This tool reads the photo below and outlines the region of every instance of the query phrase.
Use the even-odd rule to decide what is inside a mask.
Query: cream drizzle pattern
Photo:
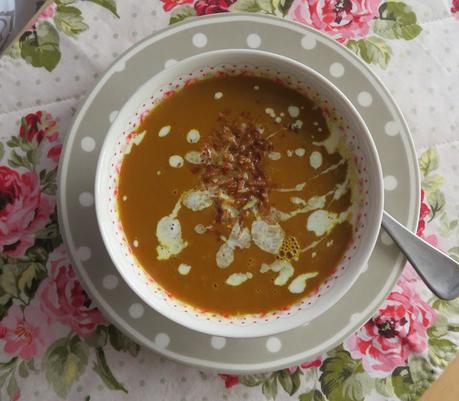
[[[290,202],[300,207],[290,212],[285,212],[272,208],[272,216],[280,222],[288,220],[300,214],[309,214],[305,228],[320,238],[298,251],[303,253],[315,248],[326,239],[336,225],[352,218],[354,205],[344,212],[336,213],[325,210],[327,199],[333,195],[328,204],[344,195],[349,189],[349,184],[354,180],[349,167],[345,181],[339,184],[332,190],[321,196],[314,196],[307,200],[294,196],[290,197]],[[277,256],[285,238],[286,234],[278,223],[270,224],[258,217],[252,224],[250,230],[246,227],[241,227],[238,223],[234,224],[228,238],[221,236],[222,244],[216,254],[215,260],[218,268],[227,268],[234,262],[234,252],[237,248],[244,249],[250,247],[252,240],[255,245],[263,251]],[[189,244],[182,237],[180,221],[177,216],[182,205],[195,212],[205,209],[213,204],[213,198],[217,196],[223,198],[228,195],[204,190],[191,189],[183,193],[170,215],[163,217],[158,223],[156,233],[159,244],[157,248],[158,260],[163,260],[179,254]],[[278,192],[301,192],[309,182],[322,175],[330,173],[344,164],[346,151],[341,138],[336,129],[330,128],[330,136],[321,142],[313,142],[314,146],[323,147],[329,155],[338,151],[343,157],[340,161],[321,171],[304,182],[298,184],[291,188],[273,188]],[[263,263],[260,268],[260,273],[275,272],[277,276],[274,281],[275,286],[285,286],[296,272],[290,261],[280,258],[269,264]],[[289,283],[288,290],[292,293],[300,293],[305,290],[308,280],[317,276],[319,272],[309,272],[298,275]],[[237,272],[230,275],[225,281],[226,285],[237,286],[252,278],[252,273]],[[202,164],[202,153],[197,151],[189,151],[184,158],[190,164]],[[322,154],[318,151],[313,151],[309,159],[310,164],[315,170],[322,166]],[[199,131],[192,129],[187,133],[187,142],[196,143],[200,138]],[[257,216],[257,200],[253,199],[244,206],[242,210],[251,210]],[[287,152],[289,156],[303,157],[305,153],[303,147]],[[194,228],[195,233],[203,234],[211,228],[198,223]],[[191,266],[181,263],[177,270],[184,276],[190,272]],[[299,117],[300,111],[294,106],[290,106],[287,113],[292,117]],[[272,160],[279,160],[282,155],[278,152],[269,152],[268,157]],[[143,138],[144,132],[132,140],[130,147],[134,144],[138,145]],[[266,114],[273,118],[278,117],[272,108],[266,108]],[[283,127],[266,137],[269,139],[289,128]],[[291,124],[291,128],[301,128],[303,123],[300,119]],[[159,130],[165,137],[170,131],[170,125]],[[331,246],[334,241],[327,241],[326,246]],[[316,256],[318,252],[312,251],[312,257]],[[223,204],[223,208],[232,206]]]
[[[290,262],[285,260],[276,260],[270,264],[262,263],[260,270],[261,273],[265,273],[271,271],[278,273],[278,275],[274,281],[275,286],[281,286],[285,285],[288,281],[294,274],[294,269]]]
[[[171,256],[178,255],[184,249],[187,247],[188,243],[182,239],[182,231],[180,222],[177,217],[178,213],[181,208],[181,197],[176,204],[171,214],[160,219],[157,225],[156,234],[159,244],[156,249],[157,251],[157,260],[168,260]]]
[[[234,260],[234,250],[238,248],[242,249],[250,247],[251,236],[248,228],[241,228],[238,222],[233,227],[230,234],[229,238],[227,240],[223,235],[221,238],[223,243],[220,247],[216,255],[216,263],[219,268],[225,268],[229,267]]]
[[[238,286],[245,282],[253,277],[252,273],[248,272],[246,273],[234,273],[229,276],[226,280],[225,283],[232,286]]]

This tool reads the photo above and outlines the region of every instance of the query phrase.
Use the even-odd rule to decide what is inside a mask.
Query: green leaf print
[[[38,23],[34,31],[25,33],[20,39],[21,53],[22,58],[28,63],[35,67],[43,67],[49,71],[52,71],[57,65],[61,57],[61,54],[59,48],[59,35],[53,25],[46,21]]]
[[[299,396],[299,401],[326,401],[324,396],[323,395],[319,390],[315,389],[312,390]]]
[[[96,354],[97,362],[94,364],[93,369],[101,378],[109,389],[122,391],[128,394],[128,392],[122,383],[121,383],[116,379],[108,365],[106,359],[105,354],[102,347],[97,347]]]
[[[389,1],[382,4],[379,9],[379,18],[373,21],[373,29],[376,34],[388,39],[400,39],[411,40],[418,36],[422,32],[422,27],[417,24],[417,19],[416,15],[406,3]]]
[[[448,321],[446,317],[442,315],[439,314],[436,319],[435,324],[428,328],[427,331],[429,338],[439,338],[443,337],[448,334]]]
[[[229,10],[233,12],[249,12],[256,13],[258,12],[270,14],[274,14],[274,10],[273,3],[269,0],[238,0],[229,7]]]
[[[25,362],[27,367],[30,371],[37,372],[38,372],[38,370],[35,366],[34,359],[30,359],[30,360]]]
[[[430,338],[428,342],[429,346],[428,349],[428,353],[429,359],[432,365],[438,367],[442,368],[446,368],[451,360],[455,357],[457,349],[455,344],[451,341],[447,339],[443,338]]]
[[[370,36],[366,38],[358,40],[350,40],[345,44],[349,49],[358,55],[366,62],[370,64],[378,64],[382,69],[386,68],[390,60],[392,53],[390,46],[382,39],[375,36]]]
[[[446,317],[450,317],[457,316],[459,313],[459,298],[451,301],[445,301],[438,299],[434,301],[432,305],[434,309],[436,309],[438,312]]]
[[[5,153],[4,146],[4,145],[1,141],[0,144],[0,161],[1,161]]]
[[[36,148],[36,144],[34,144],[30,142],[25,138],[21,138],[20,136],[15,136],[10,138],[7,142],[8,147],[13,148],[18,148],[24,152],[24,153],[35,148]],[[24,118],[21,118],[20,122],[22,127],[20,128],[24,130],[24,135],[28,135],[30,127],[25,124],[23,124]]]
[[[427,195],[436,191],[442,187],[444,181],[444,177],[439,175],[427,175],[422,181],[422,188],[427,194]]]
[[[89,349],[86,343],[82,341],[77,335],[69,338],[62,338],[54,342],[48,349],[44,357],[42,362],[48,382],[50,383],[55,391],[60,397],[65,398],[74,382],[80,377],[85,370],[88,363]]]
[[[42,174],[43,170],[40,173],[40,180],[41,188],[44,193],[48,195],[55,195],[57,190],[57,186],[56,182],[57,176],[57,167],[53,169],[48,171],[45,170],[44,174]]]
[[[15,59],[21,58],[21,51],[20,42],[19,40],[15,40],[8,46],[4,54],[4,55],[12,58]]]
[[[365,397],[371,389],[371,379],[364,371],[361,362],[351,358],[350,354],[342,349],[337,349],[333,356],[326,359],[320,368],[322,372],[320,379],[321,387],[322,391],[330,401],[340,401],[344,399],[348,401],[363,401]]]
[[[250,387],[261,386],[263,393],[267,399],[274,399],[278,392],[279,384],[288,395],[294,395],[298,390],[301,383],[301,375],[303,374],[302,369],[298,368],[292,373],[287,369],[274,372],[270,374],[264,374],[242,375],[238,377],[241,384]]]
[[[37,262],[29,260],[21,260],[14,258],[6,257],[1,260],[0,287],[0,305],[4,305],[9,308],[10,303],[8,298],[15,298],[19,300],[23,303],[28,303],[33,297],[41,281],[46,277],[47,273],[44,262]]]
[[[19,365],[18,369],[19,375],[23,378],[27,378],[29,375],[29,371],[28,369],[25,361],[22,361]]]
[[[74,37],[80,33],[88,29],[88,25],[83,21],[83,17],[81,16],[81,12],[78,8],[69,6],[59,5],[58,4],[56,12],[54,16],[54,21],[56,28],[64,33],[69,36]]]
[[[427,194],[427,201],[429,204],[431,211],[430,217],[429,221],[433,220],[438,213],[443,210],[444,207],[446,203],[445,196],[440,190],[437,189],[433,192],[428,192],[428,190],[426,190]],[[439,176],[435,176],[433,177],[437,177]]]
[[[417,401],[418,399],[430,385],[434,380],[434,372],[431,365],[423,357],[415,357],[410,359],[409,366],[405,366],[397,367],[392,374],[392,382],[396,396],[402,401]]]
[[[187,18],[191,17],[196,16],[196,13],[195,8],[189,5],[185,5],[183,6],[177,7],[172,10],[169,23],[172,24],[185,20]]]
[[[134,342],[120,331],[113,325],[108,325],[108,334],[110,343],[116,351],[120,351],[129,352],[132,356],[136,357],[138,354],[140,348],[139,345]]]
[[[379,379],[379,378],[375,380],[375,389],[378,393],[387,398],[391,398],[395,397],[395,394],[394,389],[392,384],[392,380],[390,376],[383,378]]]
[[[20,293],[21,299],[32,299],[32,298],[36,291],[40,282],[46,277],[47,273],[45,266],[43,264],[32,262],[25,268],[19,276],[17,282],[17,286]]]
[[[421,172],[423,176],[426,176],[435,170],[439,167],[439,162],[437,149],[433,147],[431,147],[421,154],[420,158],[419,159],[419,167]]]
[[[255,374],[251,375],[243,375],[239,376],[239,379],[240,383],[244,385],[249,387],[253,387],[258,386],[266,380],[266,375],[262,374]]]
[[[266,399],[270,400],[270,399],[274,400],[276,398],[278,389],[277,384],[277,376],[274,372],[272,375],[268,377],[268,379],[263,382],[262,387],[262,392],[266,398]]]
[[[291,395],[295,394],[300,386],[300,379],[301,371],[298,367],[295,372],[291,373],[287,369],[279,372],[278,376],[278,380],[284,390],[287,394]]]
[[[9,381],[7,387],[7,393],[11,401],[12,400],[16,400],[18,397],[19,389],[15,375],[13,370],[13,373],[12,373]]]
[[[16,377],[13,372],[11,376],[7,386],[6,387],[6,392],[10,398],[10,400],[17,400],[19,391],[18,382],[16,381]]]
[[[85,338],[86,343],[91,347],[103,347],[107,344],[108,336],[108,330],[107,326],[103,326],[101,325],[96,328],[91,335]]]
[[[7,294],[13,298],[19,297],[19,293],[17,285],[17,281],[16,266],[12,264],[6,264],[2,266],[2,270],[0,276],[0,286],[6,295]]]
[[[14,357],[9,360],[10,361],[4,362],[0,362],[0,370],[10,370],[14,367],[15,367],[18,360],[18,357]]]
[[[117,12],[117,8],[115,0],[87,0],[107,9],[108,10],[114,15],[118,18],[120,18]]]
[[[0,376],[0,388],[4,388],[3,387],[11,372],[12,371],[9,371],[5,373],[1,373]]]
[[[42,229],[36,232],[35,235],[36,240],[34,246],[25,253],[28,255],[30,254],[29,258],[34,261],[42,261],[47,262],[47,255],[45,259],[45,252],[50,253],[60,245],[61,245],[63,241],[59,231],[59,228],[57,218],[57,207],[54,211],[50,216],[50,220],[48,224]]]
[[[13,300],[10,294],[6,293],[0,285],[0,320],[4,318],[6,315],[9,309],[12,304]]]
[[[23,167],[29,170],[33,170],[34,166],[34,165],[31,161],[32,157],[23,156],[19,155],[19,153],[15,150],[14,150],[10,152],[10,153],[8,161],[8,164],[13,168]]]
[[[285,17],[288,13],[289,10],[293,3],[293,0],[272,0],[273,7],[278,11],[281,16]]]

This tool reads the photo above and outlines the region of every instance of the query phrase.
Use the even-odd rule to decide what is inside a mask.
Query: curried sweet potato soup
[[[351,157],[338,133],[341,121],[300,93],[267,79],[243,76],[226,76],[199,81],[164,99],[144,118],[128,146],[122,163],[118,187],[118,210],[127,240],[137,260],[155,281],[176,298],[201,310],[226,315],[257,314],[285,308],[301,300],[333,274],[352,240],[354,231],[356,170]]]

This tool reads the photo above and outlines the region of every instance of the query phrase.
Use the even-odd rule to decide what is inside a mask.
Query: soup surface
[[[177,298],[202,310],[227,315],[263,313],[287,307],[311,293],[335,271],[353,237],[355,171],[355,167],[338,132],[341,123],[300,93],[264,78],[237,76],[226,76],[199,81],[166,98],[145,117],[128,147],[122,163],[118,187],[118,209],[126,237],[136,258],[147,272],[167,291]]]

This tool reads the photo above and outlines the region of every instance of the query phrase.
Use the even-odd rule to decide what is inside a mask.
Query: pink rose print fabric
[[[288,369],[289,373],[291,374],[295,373],[298,369],[299,367],[303,369],[306,369],[314,367],[320,367],[323,361],[321,357],[311,361],[307,361],[303,363],[298,367],[299,366],[293,366],[289,368]]]
[[[459,0],[452,0],[452,2],[451,9],[450,9],[453,14],[458,13],[459,13]]]
[[[368,34],[371,21],[378,15],[380,0],[295,0],[290,10],[290,15],[294,20],[322,31],[328,34],[338,41],[344,43],[349,39],[363,38]]]
[[[55,340],[56,336],[53,331],[47,320],[47,316],[41,311],[39,304],[34,302],[23,309],[17,304],[11,307],[7,316],[0,323],[0,338],[3,343],[3,351],[7,354],[18,356],[25,360],[29,360],[35,357],[42,356],[50,344]]]
[[[64,248],[62,245],[54,251],[49,260],[49,269],[48,277],[42,282],[36,296],[40,300],[43,310],[48,316],[50,321],[54,320],[68,327],[82,337],[87,337],[96,329],[98,325],[106,323],[104,318],[100,312],[92,303],[87,294],[76,277],[75,271],[69,262]]]
[[[171,11],[174,7],[186,4],[192,4],[194,0],[161,0],[163,4],[163,7],[164,11]]]
[[[6,166],[0,166],[0,246],[1,252],[11,256],[22,256],[27,248],[33,244],[35,232],[43,228],[48,222],[49,216],[54,209],[55,201],[44,194],[40,190],[39,180],[37,174],[31,171],[20,173]]]
[[[420,298],[412,285],[402,277],[395,289],[389,296],[385,304],[374,317],[367,322],[363,328],[349,338],[344,344],[344,348],[348,350],[353,358],[362,360],[364,368],[372,377],[383,377],[389,372],[393,371],[395,367],[406,364],[410,355],[424,351],[427,347],[427,329],[432,325],[436,318],[436,313],[433,308]]]
[[[230,388],[240,383],[239,378],[237,375],[225,374],[219,374],[219,376],[224,382],[224,384],[226,388]]]
[[[216,13],[227,12],[229,8],[234,2],[236,0],[198,0],[194,5],[195,10],[197,15],[203,15]]]
[[[20,137],[27,140],[28,142],[40,144],[45,139],[49,142],[55,142],[58,138],[59,134],[57,130],[57,124],[56,122],[49,113],[38,111],[38,112],[29,114],[22,118],[19,133]]]

